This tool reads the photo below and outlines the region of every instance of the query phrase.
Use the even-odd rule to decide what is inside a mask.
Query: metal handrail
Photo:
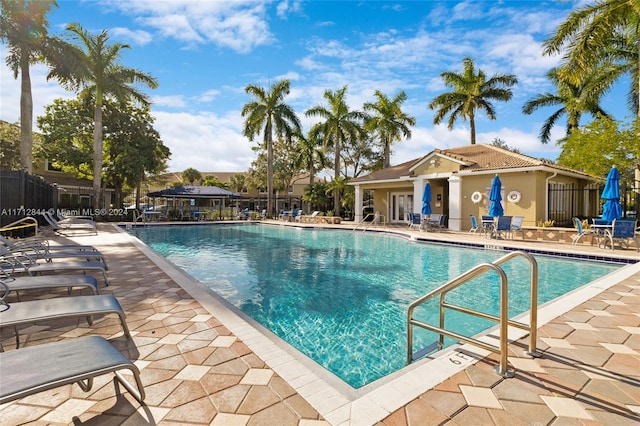
[[[26,228],[33,227],[35,228],[35,235],[37,236],[38,232],[38,228],[39,222],[33,217],[27,216],[0,228],[0,232]],[[19,226],[15,226],[28,221],[32,221],[32,223],[27,224]]]
[[[538,273],[537,262],[529,253],[517,251],[509,253],[492,263],[484,263],[480,264],[415,301],[409,305],[407,317],[407,363],[410,364],[413,360],[413,326],[418,326],[430,330],[439,334],[438,349],[443,348],[445,335],[480,347],[500,355],[500,364],[497,368],[497,372],[504,377],[512,377],[513,373],[508,371],[507,362],[508,329],[509,325],[530,331],[529,355],[536,357],[540,356],[535,349],[535,344],[537,337],[537,315]],[[447,293],[474,278],[491,270],[495,271],[500,278],[500,313],[499,317],[481,312],[468,308],[447,303],[445,299]],[[530,324],[528,325],[508,319],[508,279],[503,269],[498,266],[517,256],[525,257],[531,264],[531,295],[530,299],[531,307]],[[498,347],[458,333],[444,329],[445,308],[451,309],[499,322],[500,326],[500,346]],[[440,296],[439,315],[440,326],[438,327],[413,319],[413,313],[416,307],[436,296]]]

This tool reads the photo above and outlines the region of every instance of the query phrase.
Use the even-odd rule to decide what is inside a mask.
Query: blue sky
[[[435,148],[458,147],[469,143],[469,124],[461,121],[450,132],[445,125],[433,126],[433,112],[426,107],[431,100],[447,90],[439,76],[442,71],[461,71],[464,56],[473,57],[477,66],[490,76],[496,73],[516,74],[518,81],[512,101],[495,103],[498,119],[491,121],[481,114],[477,119],[477,143],[491,143],[496,137],[532,156],[555,159],[560,152],[554,141],[564,135],[564,122],[552,132],[552,142],[544,146],[538,139],[539,128],[554,109],[546,109],[530,116],[521,114],[522,104],[537,94],[554,90],[544,75],[561,58],[542,56],[541,44],[580,2],[558,1],[291,1],[120,0],[116,1],[58,0],[60,7],[48,15],[52,34],[62,34],[67,23],[76,22],[94,34],[106,29],[112,41],[131,45],[122,58],[124,65],[147,72],[158,79],[160,88],[148,91],[153,103],[152,113],[164,144],[172,150],[169,171],[181,171],[191,166],[201,171],[245,171],[256,157],[251,144],[242,134],[241,108],[251,98],[243,92],[248,83],[266,86],[284,77],[291,81],[291,93],[286,99],[298,113],[307,131],[314,121],[303,116],[306,109],[322,103],[325,89],[336,90],[348,85],[347,100],[352,109],[361,109],[377,89],[391,97],[403,90],[409,95],[403,109],[418,120],[411,139],[393,145],[393,165],[424,155]],[[6,46],[1,46],[0,118],[13,123],[19,121],[19,83],[4,64]],[[32,67],[34,118],[54,99],[75,97],[52,82],[46,82],[44,65]],[[604,100],[604,107],[619,120],[631,115],[624,100],[629,83],[620,82]]]

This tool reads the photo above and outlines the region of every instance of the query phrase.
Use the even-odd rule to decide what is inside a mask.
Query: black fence
[[[578,188],[568,185],[553,185],[548,189],[549,204],[548,219],[554,221],[554,226],[565,227],[572,227],[572,217],[578,217],[583,219],[601,216],[604,202],[600,197],[604,187],[586,189]],[[640,207],[640,188],[635,188],[629,185],[620,185],[620,200],[622,207],[623,217],[632,218],[636,218]]]
[[[4,226],[15,221],[28,216],[33,216],[43,223],[43,219],[41,215],[42,210],[57,209],[57,188],[38,177],[30,175],[24,171],[4,171],[0,170],[0,226]]]

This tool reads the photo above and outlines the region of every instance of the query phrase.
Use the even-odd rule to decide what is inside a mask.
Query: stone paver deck
[[[430,386],[427,366],[421,366],[405,374],[405,378],[370,391],[340,395],[286,353],[278,350],[262,335],[182,281],[189,281],[183,274],[166,268],[154,257],[109,224],[100,224],[99,236],[73,237],[74,242],[96,245],[108,258],[110,287],[100,286],[101,293],[116,295],[127,314],[127,323],[133,335],[132,341],[124,337],[116,315],[95,318],[92,327],[83,318],[36,324],[21,329],[21,344],[29,346],[91,334],[105,337],[139,366],[147,396],[142,406],[121,387],[116,393],[111,375],[98,377],[91,392],[85,393],[77,386],[67,385],[0,406],[1,425],[43,424],[278,425],[312,426],[333,424],[372,425],[455,425],[640,424],[640,265],[619,277],[615,275],[590,291],[576,306],[557,306],[558,314],[549,316],[538,330],[537,346],[543,357],[534,360],[522,353],[527,347],[526,336],[510,345],[509,364],[516,376],[505,380],[494,372],[497,355],[482,357],[464,347],[451,354],[463,360],[462,367]],[[66,297],[66,290],[21,294],[21,300],[32,298]],[[16,350],[13,332],[9,327],[0,333],[5,350]],[[432,234],[427,237],[478,241],[478,237],[452,233]],[[597,251],[597,248],[576,248],[569,245],[549,244],[550,249]],[[450,363],[451,358],[444,357],[435,362]],[[624,255],[637,256],[634,251]]]

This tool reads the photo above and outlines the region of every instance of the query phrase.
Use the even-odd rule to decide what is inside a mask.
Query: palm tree
[[[362,130],[361,124],[365,117],[365,114],[359,111],[350,111],[348,106],[345,101],[347,88],[346,84],[343,88],[337,91],[325,90],[324,97],[329,103],[329,107],[320,106],[312,107],[306,111],[306,115],[310,117],[319,117],[325,120],[314,127],[316,132],[321,132],[324,136],[325,145],[334,147],[334,179],[340,178],[341,154],[341,148],[343,141],[350,139],[355,139]],[[338,217],[340,214],[340,192],[334,191],[334,212]]]
[[[580,119],[583,113],[587,112],[595,117],[608,115],[601,107],[599,103],[600,94],[593,92],[603,87],[602,81],[608,78],[612,75],[604,69],[600,72],[592,73],[584,83],[577,86],[568,81],[560,79],[557,67],[547,72],[547,77],[553,82],[557,89],[557,94],[547,93],[541,94],[526,102],[522,109],[523,113],[530,114],[540,108],[558,106],[560,107],[545,121],[539,135],[543,145],[550,141],[550,133],[560,116],[567,115],[567,137],[574,129],[578,128]]]
[[[409,126],[416,126],[416,119],[403,112],[401,108],[402,103],[407,99],[406,93],[402,91],[391,100],[378,90],[374,93],[377,99],[374,103],[368,102],[363,105],[366,112],[373,112],[372,116],[368,118],[365,124],[365,128],[376,134],[383,148],[384,168],[390,167],[390,148],[392,143],[400,140],[404,137],[410,140],[411,136],[411,130]]]
[[[562,68],[562,78],[571,79],[573,84],[578,85],[592,72],[603,64],[610,67],[617,79],[627,72],[631,72],[632,87],[629,93],[630,105],[636,110],[636,114],[640,116],[640,44],[638,40],[640,36],[640,3],[636,0],[604,0],[578,9],[570,13],[566,20],[559,26],[555,34],[544,42],[544,54],[551,55],[560,53],[563,48],[568,48],[564,54],[565,63]]]
[[[71,37],[81,45],[69,44],[61,40],[55,40],[50,47],[59,53],[48,57],[51,67],[48,78],[55,78],[65,87],[72,90],[79,90],[81,95],[90,95],[94,101],[93,162],[94,208],[100,208],[104,202],[102,193],[103,141],[103,100],[111,96],[120,102],[135,100],[145,106],[149,105],[148,97],[133,85],[141,83],[152,89],[157,88],[158,83],[152,76],[135,69],[124,67],[120,62],[121,51],[131,46],[118,43],[108,44],[109,38],[106,30],[96,35],[90,34],[75,22],[66,27],[71,33]]]
[[[296,167],[308,171],[310,184],[313,185],[315,180],[315,174],[318,169],[321,170],[325,167],[326,162],[326,158],[323,146],[323,137],[319,132],[312,129],[308,133],[307,137],[306,137],[300,133],[294,136],[298,142],[298,148],[297,155],[295,159]],[[305,212],[309,214],[309,209]]]
[[[0,39],[7,44],[8,48],[6,62],[16,79],[20,73],[21,81],[20,110],[20,162],[22,169],[32,173],[33,119],[33,106],[30,75],[30,65],[41,60],[48,35],[48,24],[46,16],[53,7],[58,7],[56,0],[0,0]]]
[[[512,97],[511,86],[517,85],[517,78],[513,75],[497,74],[487,80],[486,74],[481,70],[476,70],[473,60],[467,56],[463,60],[463,72],[459,74],[447,71],[440,74],[446,86],[455,89],[451,92],[442,94],[436,97],[428,106],[432,110],[437,110],[433,120],[434,125],[439,125],[448,114],[448,130],[452,130],[456,119],[461,118],[465,121],[469,118],[471,135],[471,144],[476,144],[476,135],[475,120],[476,110],[481,109],[491,121],[496,119],[495,110],[490,100],[509,101]]]
[[[290,80],[282,80],[270,86],[268,91],[261,87],[250,84],[245,88],[245,92],[254,96],[255,100],[249,102],[244,105],[242,111],[242,117],[246,117],[243,133],[251,142],[263,129],[263,142],[262,149],[267,148],[267,211],[269,215],[274,216],[273,205],[273,136],[274,129],[278,136],[285,136],[288,140],[295,132],[300,132],[301,124],[293,109],[284,102],[284,97],[290,93]]]

